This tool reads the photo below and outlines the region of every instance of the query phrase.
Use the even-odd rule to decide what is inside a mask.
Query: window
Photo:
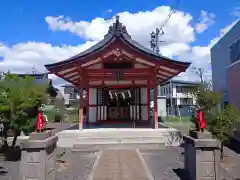
[[[176,87],[176,92],[178,93],[182,93],[183,90],[182,87]]]
[[[240,60],[240,37],[237,41],[232,44],[229,48],[229,62],[232,63],[236,62],[236,61]]]
[[[69,99],[76,99],[76,94],[72,92],[70,92],[69,97]]]
[[[180,101],[180,105],[193,105],[193,99],[191,98],[181,98]]]

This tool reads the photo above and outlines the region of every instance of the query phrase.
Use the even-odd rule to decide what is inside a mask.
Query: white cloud
[[[231,14],[232,15],[238,18],[240,18],[240,6],[237,6],[237,8],[236,6]]]
[[[107,9],[106,12],[110,13],[114,10],[111,9]]]
[[[114,18],[110,19],[96,18],[89,22],[87,21],[73,21],[69,18],[62,16],[57,17],[47,16],[45,19],[49,26],[53,31],[67,31],[75,34],[86,40],[86,42],[77,46],[66,45],[54,46],[53,45],[41,42],[25,42],[16,44],[12,46],[8,46],[0,43],[0,57],[4,57],[4,61],[0,62],[0,71],[6,71],[10,69],[13,72],[31,72],[34,65],[38,71],[45,72],[44,64],[52,63],[63,60],[84,50],[102,39],[108,30],[108,27],[114,22]],[[165,35],[161,36],[161,39],[167,42],[161,45],[161,53],[169,57],[179,57],[180,60],[187,61],[192,61],[192,67],[202,67],[206,69],[205,74],[209,77],[210,72],[208,67],[210,62],[210,45],[201,47],[199,46],[191,47],[190,43],[194,42],[195,38],[195,30],[190,24],[192,17],[190,14],[180,11],[176,11],[172,16],[164,28]],[[151,11],[143,11],[135,13],[124,12],[118,13],[120,20],[127,28],[133,39],[139,42],[145,46],[149,47],[150,34],[156,27],[160,27],[164,20],[165,20],[171,8],[164,6],[160,6]],[[178,78],[190,80],[200,80],[190,68],[186,73],[182,73]],[[49,75],[53,79],[55,84],[60,84],[64,82],[54,75]]]
[[[46,64],[52,63],[63,60],[84,50],[88,48],[97,42],[89,41],[85,43],[85,44],[77,46],[69,46],[65,45],[59,46],[53,46],[50,44],[39,42],[33,42],[19,43],[9,47],[3,44],[0,45],[0,57],[4,57],[4,60],[0,62],[0,70],[1,72],[5,72],[9,70],[14,73],[31,73],[33,66],[37,71],[42,72],[46,72],[46,68],[45,70],[44,66]]]
[[[201,33],[203,32],[210,26],[214,23],[214,21],[215,15],[212,13],[207,13],[207,12],[202,10],[200,15],[199,22],[198,24],[197,22],[195,29],[196,27],[196,31],[197,33]]]
[[[210,47],[213,47],[226,33],[240,20],[235,20],[235,21],[228,25],[222,29],[221,28],[220,32],[219,36],[218,36],[214,38],[210,41]]]
[[[133,14],[125,11],[118,14],[122,23],[126,26],[129,33],[142,44],[147,45],[149,44],[149,35],[156,27],[160,27],[167,17],[170,10],[170,8],[166,6],[158,7],[151,11],[141,11]],[[64,31],[68,31],[74,33],[83,38],[87,40],[94,40],[98,41],[101,40],[108,30],[108,28],[115,20],[114,18],[106,20],[102,18],[94,18],[91,22],[83,21],[75,22],[70,19],[63,16],[55,17],[49,16],[45,18],[45,19],[51,29],[55,31],[58,30]],[[191,15],[180,11],[176,11],[172,16],[164,28],[165,34],[163,40],[170,42],[190,42],[194,41],[194,28],[189,24],[192,19]]]

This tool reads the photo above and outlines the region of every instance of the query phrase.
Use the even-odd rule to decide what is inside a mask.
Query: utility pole
[[[170,87],[169,90],[170,88],[170,101],[171,105],[170,103],[171,109],[171,117],[173,114],[173,90],[172,85],[172,81],[171,78],[169,83]]]
[[[162,28],[161,29],[157,28],[156,29],[155,33],[154,31],[150,34],[150,38],[151,38],[149,42],[150,42],[150,46],[155,53],[160,54],[160,49],[159,44],[164,42],[166,41],[161,41],[159,40],[159,36],[164,34],[164,32]],[[158,90],[158,84],[156,89]]]
[[[155,32],[153,31],[150,35],[151,39],[150,42],[150,46],[154,52],[158,53],[158,54],[160,53],[160,49],[159,47],[160,43],[166,42],[164,41],[159,40],[159,36],[164,34],[164,33],[163,29],[160,29],[160,31],[157,27]]]

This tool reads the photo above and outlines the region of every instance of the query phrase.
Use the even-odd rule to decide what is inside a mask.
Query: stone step
[[[79,144],[103,144],[107,143],[112,144],[116,144],[133,143],[165,143],[167,138],[168,137],[159,137],[152,138],[147,137],[141,138],[134,137],[136,138],[130,137],[126,138],[126,137],[122,138],[85,138],[59,138],[58,145],[62,147],[65,145],[70,146],[68,145]]]
[[[169,135],[170,132],[176,132],[176,129],[175,131],[171,130],[165,131],[138,131],[140,132],[132,131],[112,131],[91,131],[84,131],[86,130],[80,131],[73,131],[66,130],[56,134],[60,137],[71,137],[75,136],[84,137],[110,137],[108,136],[117,137],[127,136],[140,137],[153,137],[165,135]]]
[[[100,130],[102,129],[84,130],[80,131],[78,130],[64,131],[57,134],[59,139],[58,142],[58,146],[61,147],[73,147],[74,144],[115,144],[138,143],[159,143],[169,145],[179,145],[179,139],[181,139],[181,134],[176,130],[168,128],[164,129],[160,129],[158,130],[150,129],[108,129]]]
[[[64,134],[58,134],[58,137],[65,138],[77,137],[80,138],[111,138],[109,137],[114,138],[131,138],[129,137],[138,138],[143,138],[148,137],[153,138],[165,136],[169,136],[171,134],[169,133],[153,134],[133,134],[129,133],[125,134],[114,134],[108,133],[110,134],[98,134],[90,135],[74,134],[70,135]]]
[[[144,143],[137,143],[131,142],[133,143],[121,143],[123,144],[115,143],[109,143],[91,144],[83,144],[77,143],[79,144],[74,144],[72,151],[81,151],[94,152],[102,150],[113,149],[148,149],[146,150],[155,149],[165,149],[166,147],[164,143],[150,143],[152,142]]]
[[[110,139],[108,140],[113,140],[120,139],[118,140],[125,139],[135,139],[139,140],[154,139],[162,139],[163,137],[167,137],[169,134],[164,135],[164,134],[160,136],[130,136],[132,135],[124,136],[126,135],[118,136],[109,136],[101,137],[103,136],[93,137],[80,137],[82,136],[78,137],[80,136],[76,137],[76,138],[80,140],[91,140],[95,141],[94,140],[98,141],[101,140],[105,140]],[[62,138],[64,138],[63,136]]]

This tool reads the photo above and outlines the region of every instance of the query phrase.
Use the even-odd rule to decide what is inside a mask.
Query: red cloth
[[[198,116],[197,121],[198,119],[199,128],[202,129],[206,128],[206,122],[203,117],[203,112],[201,111],[199,111],[197,115]]]
[[[39,112],[37,115],[36,122],[36,130],[43,130],[44,128],[45,122],[45,118],[43,112]]]

